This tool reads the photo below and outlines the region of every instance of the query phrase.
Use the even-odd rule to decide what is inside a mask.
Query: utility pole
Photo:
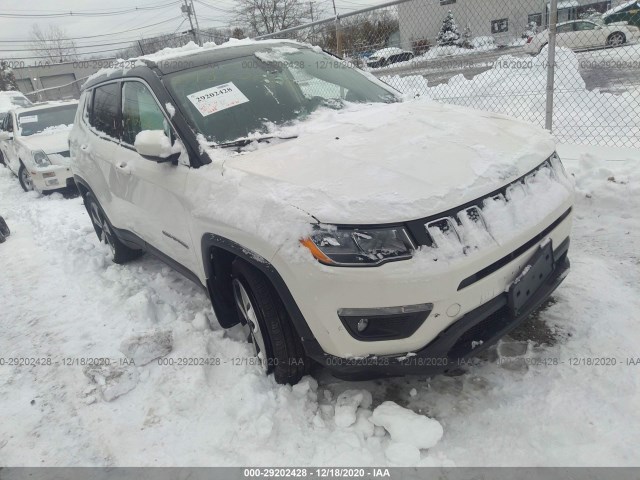
[[[313,0],[312,0],[309,2],[310,10],[310,15],[311,23],[315,22],[314,21],[313,8]],[[309,43],[314,44],[314,40],[315,34],[314,30],[315,30],[313,26],[311,28],[311,36],[310,38],[311,42]]]
[[[192,19],[192,15],[194,12],[192,6],[189,2],[189,0],[184,0],[184,5],[181,6],[181,11],[187,15],[190,25],[192,34],[195,42],[200,46],[199,36],[198,31],[194,28],[194,24]]]
[[[202,46],[202,38],[198,21],[195,9],[193,2],[193,0],[190,0],[191,11],[192,11],[194,18],[196,27],[196,31],[197,41],[198,45]]]
[[[546,109],[545,128],[552,132],[553,122],[554,90],[555,78],[555,56],[556,40],[558,13],[557,10],[557,0],[550,0],[550,7],[549,31],[548,52],[548,62],[546,100]]]
[[[340,25],[340,21],[338,16],[336,7],[335,0],[332,0],[333,7],[335,18],[336,41],[337,56],[343,57],[342,46],[342,34]]]

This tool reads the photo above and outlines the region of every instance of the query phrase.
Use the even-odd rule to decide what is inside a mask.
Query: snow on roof
[[[636,0],[631,0],[617,6],[605,12],[605,13],[601,16],[606,17],[619,12],[626,9],[627,8],[632,6],[636,3],[640,9],[640,1]]]
[[[303,46],[312,47],[311,45],[299,42],[294,40],[282,39],[254,40],[256,39],[236,39],[232,38],[226,42],[219,45],[212,42],[205,43],[201,47],[192,41],[181,47],[171,47],[165,48],[155,53],[126,59],[117,59],[114,67],[104,68],[88,77],[85,83],[89,82],[103,75],[110,75],[122,71],[123,73],[134,67],[146,65],[146,62],[158,63],[195,54],[201,52],[210,51],[248,45],[257,44],[263,45],[286,43],[292,43]]]
[[[378,50],[371,55],[373,57],[378,57],[387,55],[391,55],[404,52],[405,51],[397,47],[387,47],[382,49]]]
[[[61,101],[51,101],[39,103],[29,107],[16,107],[14,106],[13,110],[20,113],[43,110],[50,108],[61,106],[69,105],[78,104],[78,100],[65,100]]]

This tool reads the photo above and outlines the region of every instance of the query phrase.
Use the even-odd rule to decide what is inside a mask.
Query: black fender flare
[[[229,318],[229,313],[220,302],[219,297],[215,294],[213,286],[215,274],[211,252],[213,248],[220,249],[246,261],[265,275],[270,281],[283,302],[298,334],[305,345],[311,342],[315,342],[315,338],[284,280],[274,266],[260,255],[227,238],[211,233],[205,233],[201,240],[201,244],[203,264],[206,277],[207,289],[219,323],[226,328],[233,326],[237,322],[225,322],[224,317]],[[231,318],[237,318],[234,311]]]

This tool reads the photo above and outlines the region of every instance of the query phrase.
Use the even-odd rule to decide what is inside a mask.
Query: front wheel
[[[113,232],[113,229],[102,209],[95,198],[91,193],[87,193],[84,198],[85,202],[85,206],[91,219],[95,231],[100,241],[108,245],[111,251],[113,262],[117,264],[123,264],[139,257],[145,252],[130,248],[122,243]]]
[[[626,36],[621,32],[615,32],[608,37],[607,42],[607,46],[614,47],[622,45],[626,43]]]
[[[21,186],[25,192],[34,191],[33,181],[30,173],[26,167],[21,163],[18,174],[19,181]]]
[[[232,282],[234,297],[239,317],[254,351],[258,363],[265,374],[273,373],[277,384],[295,384],[308,372],[310,360],[306,357],[301,341],[277,292],[267,278],[260,272],[243,260],[237,259],[232,264]]]

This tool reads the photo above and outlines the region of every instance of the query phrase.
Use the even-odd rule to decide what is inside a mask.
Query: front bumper
[[[52,165],[45,167],[31,168],[29,169],[35,189],[41,192],[65,188],[73,184],[73,175],[69,166],[57,165]]]
[[[401,376],[414,374],[431,375],[458,368],[468,358],[475,355],[494,344],[501,338],[524,322],[537,309],[544,303],[565,278],[571,265],[568,258],[569,238],[553,251],[555,262],[553,271],[546,280],[533,294],[524,307],[513,314],[508,305],[508,294],[504,293],[469,312],[452,324],[422,349],[402,355],[374,355],[361,358],[343,358],[325,353],[317,342],[312,340],[305,343],[305,350],[310,357],[331,371],[339,378],[358,380],[379,377]]]

